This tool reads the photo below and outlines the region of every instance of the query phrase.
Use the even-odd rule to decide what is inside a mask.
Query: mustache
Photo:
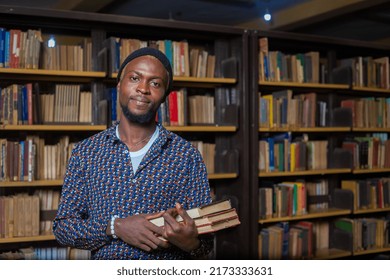
[[[146,103],[150,103],[151,101],[149,99],[144,96],[140,95],[133,95],[135,96],[131,96],[128,98],[128,102],[130,102],[130,100],[133,100]]]

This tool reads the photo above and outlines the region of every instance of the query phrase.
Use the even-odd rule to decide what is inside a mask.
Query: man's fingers
[[[181,204],[177,202],[176,204],[176,208],[175,208],[179,216],[180,215],[186,223],[189,223],[193,221],[191,217],[190,217],[186,211],[181,205]]]
[[[165,212],[166,211],[159,211],[161,212],[150,214],[148,214],[144,217],[148,220],[149,220],[161,217]]]

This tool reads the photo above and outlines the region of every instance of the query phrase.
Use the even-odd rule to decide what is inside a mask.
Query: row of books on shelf
[[[53,180],[62,179],[65,174],[67,163],[76,142],[70,142],[70,136],[63,136],[57,139],[52,139],[51,144],[47,144],[47,139],[33,135],[27,136],[25,140],[18,140],[0,139],[0,182],[15,181]],[[237,163],[238,159],[236,151],[222,144],[218,147],[216,143],[209,143],[197,140],[190,140],[191,144],[198,149],[202,156],[209,174],[220,173],[228,173],[237,172]],[[215,162],[224,162],[216,167]],[[216,142],[220,143],[223,141],[217,138]]]
[[[300,216],[311,212],[322,211],[326,211],[329,206],[329,189],[327,180],[321,179],[322,180],[310,181],[284,181],[279,183],[263,181],[260,183],[259,194],[259,218],[262,219],[276,218],[292,216]]]
[[[357,169],[371,169],[386,168],[390,168],[390,141],[387,133],[374,133],[370,136],[362,136],[348,137],[343,140],[341,145],[342,149],[347,150],[352,157],[352,168]]]
[[[26,181],[58,179],[63,178],[68,160],[75,143],[69,141],[69,136],[64,136],[60,138],[56,144],[45,144],[45,139],[37,136],[27,136],[25,140],[15,141],[14,140],[0,139],[0,181]]]
[[[75,71],[93,71],[92,44],[90,40],[86,38],[82,38],[78,44],[57,44],[54,46],[48,46],[46,43],[43,47],[43,52],[41,65],[40,69],[52,70]]]
[[[215,77],[216,57],[208,50],[203,47],[197,46],[190,46],[187,41],[159,40],[152,40],[146,41],[133,38],[132,39],[115,37],[109,37],[104,43],[105,47],[109,54],[109,73],[117,73],[121,64],[129,54],[138,49],[144,47],[154,47],[165,53],[171,63],[174,76],[188,76],[202,78],[206,77],[211,78]]]
[[[292,223],[288,222],[280,222],[261,229],[258,236],[258,251],[260,259],[304,259],[321,258],[321,253],[326,250],[333,249],[339,249],[353,254],[358,252],[388,248],[390,251],[390,221],[389,217],[384,217],[380,218],[362,218],[358,219],[342,218],[338,218],[333,221],[301,221]]]
[[[349,84],[359,87],[381,88],[385,89],[389,89],[390,87],[389,79],[390,75],[389,66],[389,57],[377,57],[375,58],[371,56],[358,56],[354,57],[340,59],[338,61],[338,70],[343,69],[348,69],[347,73],[348,73]]]
[[[365,251],[384,248],[390,248],[390,224],[389,215],[381,218],[340,218],[334,221],[334,226],[335,234],[341,237],[335,242],[340,249],[351,251],[355,253]]]
[[[6,196],[0,196],[0,238],[26,237],[30,237],[42,235],[48,235],[52,234],[53,222],[59,203],[60,197],[60,191],[58,190],[47,189],[47,190],[40,189],[35,191],[33,195],[30,195],[26,193],[18,193],[14,195]]]
[[[258,235],[258,251],[259,259],[271,259],[275,260],[280,259],[312,259],[316,249],[329,247],[329,226],[327,222],[316,222],[300,221],[292,224],[288,222],[282,222],[266,227],[262,228]]]
[[[45,123],[92,123],[92,93],[89,91],[82,91],[80,85],[63,85],[57,84],[55,87],[55,92],[51,94],[40,94],[40,102],[42,110],[42,122]]]
[[[208,174],[212,174],[215,173],[215,162],[216,162],[215,158],[216,154],[215,145],[214,143],[207,143],[200,141],[190,141],[193,146],[198,149],[202,156],[204,162],[206,166],[207,172]]]
[[[381,209],[390,207],[390,178],[384,177],[377,178],[372,178],[357,180],[341,180],[341,188],[343,189],[350,190],[353,194],[353,210]]]
[[[259,94],[259,124],[260,128],[288,128],[292,129],[297,128],[316,127],[339,126],[346,126],[356,128],[390,128],[390,98],[384,97],[345,98],[337,102],[336,108],[331,108],[331,104],[336,103],[330,95],[323,96],[314,92],[306,93],[296,93],[295,95],[291,89],[286,89],[273,92],[269,94]]]
[[[303,53],[285,53],[280,50],[269,49],[273,42],[270,42],[268,37],[259,38],[259,81],[310,83],[329,83],[353,85],[352,86],[390,89],[389,79],[390,75],[389,66],[389,57],[358,56],[349,58],[337,59],[335,55],[329,54],[325,57],[320,57],[320,52],[314,50]]]
[[[286,217],[300,216],[311,213],[326,212],[331,208],[340,209],[349,209],[353,211],[382,209],[385,210],[390,207],[390,178],[382,177],[362,180],[342,180],[340,188],[330,192],[327,180],[323,179],[311,180],[300,180],[276,182],[272,181],[261,181],[259,191],[259,219],[268,219]],[[348,191],[347,197],[344,191]]]
[[[14,251],[6,251],[0,253],[0,260],[87,260],[91,259],[91,252],[87,250],[80,249],[67,247],[28,247],[26,248],[22,248],[18,250]]]
[[[370,136],[347,136],[342,139],[339,147],[329,147],[329,140],[309,140],[307,134],[303,134],[292,139],[291,131],[259,139],[259,172],[289,171],[316,170],[335,168],[348,168],[356,170],[373,169],[381,169],[390,168],[390,163],[389,159],[390,151],[390,142],[387,133],[374,133]]]
[[[89,124],[93,122],[93,95],[91,91],[82,90],[82,86],[78,84],[73,85],[57,84],[53,87],[53,92],[44,93],[39,91],[39,86],[35,85],[33,90],[32,82],[23,85],[13,84],[5,88],[1,89],[0,108],[0,123],[5,124],[28,124],[30,125],[39,123],[50,124],[67,124],[72,123],[85,124]],[[156,120],[164,125],[171,126],[180,126],[201,124],[202,125],[237,125],[238,121],[238,108],[236,104],[227,103],[231,100],[221,95],[226,95],[222,88],[221,94],[214,96],[209,94],[205,95],[192,95],[188,96],[186,87],[171,92],[166,100],[160,107],[156,116]],[[121,109],[116,88],[109,88],[106,99],[107,98],[109,109],[108,113],[112,122],[119,120]]]
[[[46,38],[42,34],[40,30],[29,29],[26,31],[14,28],[12,29],[0,28],[0,68],[16,68],[57,70],[76,71],[92,71],[92,44],[91,40],[85,37],[79,38],[76,43],[68,44],[64,44],[56,43],[55,37],[51,36]],[[50,44],[51,40],[54,43]]]
[[[328,152],[328,140],[308,140],[307,134],[304,134],[300,137],[293,138],[290,132],[285,132],[287,133],[278,134],[271,137],[263,138],[259,140],[259,172],[288,171],[292,172],[306,170],[317,170],[326,169],[328,166],[328,160],[327,156]]]
[[[89,91],[83,91],[80,85],[72,85],[56,84],[52,92],[38,94],[35,90],[34,94],[32,83],[28,83],[23,85],[13,84],[7,87],[1,89],[0,108],[0,123],[4,124],[23,125],[30,125],[38,123],[55,123],[59,124],[74,123],[92,123],[92,93]]]
[[[269,49],[268,37],[259,38],[259,81],[282,81],[297,82],[301,83],[305,82],[310,83],[320,83],[320,70],[323,62],[320,58],[319,52],[313,51],[305,53],[291,54],[286,54],[280,51]]]
[[[341,108],[350,108],[352,116],[352,127],[357,128],[390,128],[390,98],[384,97],[365,97],[367,98],[362,98],[346,99],[342,100],[340,104]]]
[[[259,93],[259,126],[267,128],[277,128],[300,127],[308,127],[325,126],[328,124],[327,119],[327,102],[317,101],[317,94],[313,92],[311,93],[307,93],[295,94],[293,98],[293,91],[289,89],[285,89],[287,90],[275,91],[270,94],[265,94],[263,95]]]
[[[43,42],[42,35],[40,30],[36,30],[28,29],[27,31],[23,31],[19,29],[7,29],[0,27],[0,68],[18,68],[39,69],[39,59],[41,47],[41,43]]]

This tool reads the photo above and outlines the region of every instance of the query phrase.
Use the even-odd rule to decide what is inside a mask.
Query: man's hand
[[[166,248],[170,246],[168,242],[163,240],[157,237],[163,235],[164,231],[162,228],[155,225],[148,220],[159,217],[163,215],[163,212],[155,214],[143,214],[131,216],[124,218],[119,218],[115,220],[115,232],[118,237],[128,244],[141,249],[148,252],[155,250],[159,248]]]
[[[163,215],[165,221],[164,226],[164,231],[162,236],[166,239],[171,243],[183,250],[189,252],[199,247],[200,246],[200,242],[198,238],[198,232],[195,224],[193,220],[182,207],[179,203],[176,203],[176,207],[172,209],[168,209]],[[175,218],[178,214],[183,218],[183,222],[177,222]]]

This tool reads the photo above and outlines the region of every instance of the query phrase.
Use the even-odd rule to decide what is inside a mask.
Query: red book
[[[306,221],[299,221],[297,227],[307,228],[308,230],[308,238],[307,242],[308,248],[308,258],[311,258],[313,255],[313,240],[314,242],[313,235],[313,223]]]
[[[178,107],[177,92],[175,91],[173,91],[169,94],[168,99],[169,109],[170,125],[173,126],[177,126],[178,124]]]
[[[10,68],[19,68],[19,62],[20,46],[21,34],[21,30],[15,29],[11,29],[10,32]]]

